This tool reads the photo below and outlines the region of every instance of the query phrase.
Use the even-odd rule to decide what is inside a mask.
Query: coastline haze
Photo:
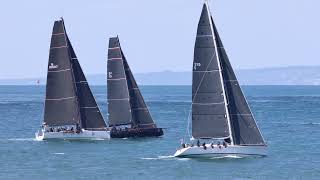
[[[235,71],[237,75],[239,81],[241,85],[320,85],[320,66],[293,66],[291,67],[279,67],[271,68],[249,69],[240,69]],[[192,75],[191,71],[183,71],[179,72],[171,71],[167,70],[167,71],[156,72],[136,73],[133,72],[138,84],[141,85],[191,85],[192,79]],[[40,84],[43,85],[46,83],[45,77],[44,76],[40,77],[32,78],[10,79],[0,79],[0,85],[36,85],[37,80],[40,80]],[[103,72],[98,74],[87,74],[87,79],[90,85],[106,85],[106,76]]]

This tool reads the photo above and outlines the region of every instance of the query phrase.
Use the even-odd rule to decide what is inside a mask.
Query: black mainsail
[[[193,93],[192,116],[192,135],[196,138],[209,138],[218,139],[224,136],[230,136],[227,139],[231,140],[231,143],[237,145],[266,145],[256,123],[233,70],[226,52],[223,45],[212,17],[210,13],[206,2],[203,7],[201,16],[198,27],[197,38],[195,48],[193,74]],[[215,76],[213,72],[219,72],[219,75]],[[225,105],[225,110],[221,104]],[[225,112],[224,116],[221,115]]]
[[[102,129],[106,127],[105,123],[92,93],[90,89],[73,48],[66,33],[63,20],[55,21],[51,41],[49,60],[46,91],[45,109],[44,122],[49,126],[79,125],[82,129]]]
[[[192,136],[195,138],[226,138],[230,137],[230,133],[228,123],[228,112],[222,79],[221,67],[220,64],[213,35],[209,13],[206,5],[204,5],[202,11],[198,27],[194,53],[192,92]]]
[[[67,41],[67,38],[64,26],[63,20],[55,21],[52,35],[51,40],[50,51],[47,76],[46,95],[45,103],[44,122],[49,126],[75,125],[80,123],[81,119],[80,115],[74,76],[73,75],[72,67],[70,59],[70,54]]]
[[[116,37],[114,38],[110,38],[109,43],[108,57],[107,68],[107,90],[108,108],[108,112],[109,126],[127,125],[132,124],[132,117],[131,112],[129,92],[127,82],[124,66],[123,57],[121,50],[119,39]]]
[[[77,95],[79,102],[81,117],[81,127],[84,129],[88,129],[92,130],[97,129],[104,129],[106,126],[106,124],[101,113],[93,95],[85,76],[80,65],[76,55],[68,37],[67,36],[68,45],[70,52],[72,62],[72,66],[76,85],[77,91]]]
[[[108,69],[108,100],[109,122],[110,126],[131,124],[134,127],[147,127],[156,128],[156,126],[147,107],[142,95],[137,84],[126,59],[121,48],[118,36],[109,39]]]

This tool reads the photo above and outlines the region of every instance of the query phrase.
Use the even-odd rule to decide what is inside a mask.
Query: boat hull
[[[41,131],[40,131],[35,134],[36,136],[36,140],[40,141],[42,140],[59,139],[63,140],[74,139],[82,140],[95,139],[110,139],[110,131],[104,130],[106,131],[97,131],[83,130],[79,133],[61,132],[44,132],[43,130]]]
[[[163,135],[163,131],[162,128],[127,128],[129,129],[121,130],[111,130],[110,134],[111,138],[122,138],[139,137],[156,137],[161,136]]]
[[[262,156],[266,156],[267,154],[267,147],[265,146],[243,146],[231,145],[227,146],[227,147],[214,145],[213,149],[210,144],[206,144],[206,149],[202,146],[198,147],[198,146],[182,148],[176,151],[177,152],[173,155],[176,157],[209,157],[207,158],[216,157],[221,157],[232,156],[243,157]]]

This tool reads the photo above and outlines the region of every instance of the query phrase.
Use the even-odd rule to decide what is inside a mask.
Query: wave
[[[158,100],[154,100],[146,101],[146,103],[151,103],[149,104],[154,103],[188,103],[189,104],[193,102],[190,100],[169,100],[165,99],[161,100],[162,99]]]
[[[278,100],[264,99],[266,100],[262,99],[260,100],[247,100],[250,102],[264,103],[275,102],[287,102],[282,100]]]
[[[51,154],[60,155],[65,155],[65,153],[53,153]]]
[[[299,123],[285,122],[270,122],[269,124],[285,125],[287,125],[285,126],[291,125],[298,126],[296,125],[309,126],[318,126],[320,125],[320,121],[319,123],[317,122],[309,122]]]
[[[320,123],[312,122],[308,122],[304,123],[301,123],[301,125],[310,126],[316,126],[320,125]]]

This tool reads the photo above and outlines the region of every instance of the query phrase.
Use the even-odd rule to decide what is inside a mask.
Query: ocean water
[[[39,127],[43,116],[43,103],[45,88],[41,86],[0,86],[0,179],[151,179],[300,179],[320,179],[320,86],[247,86],[243,87],[249,103],[264,137],[268,144],[268,156],[263,158],[248,158],[228,157],[220,159],[180,159],[172,157],[182,138],[187,139],[186,131],[188,113],[190,109],[191,97],[191,86],[142,86],[142,92],[154,118],[159,127],[165,128],[165,135],[160,138],[126,139],[110,140],[36,142],[33,135]],[[106,86],[97,86],[92,89],[106,120]]]

